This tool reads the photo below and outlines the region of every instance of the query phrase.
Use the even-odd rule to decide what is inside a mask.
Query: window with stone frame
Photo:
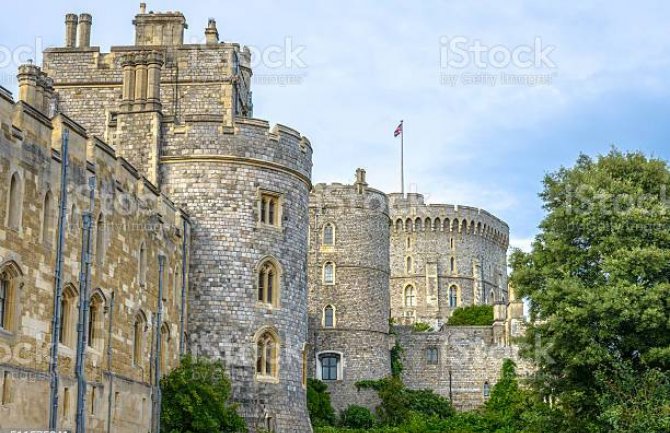
[[[139,284],[142,286],[146,285],[147,265],[147,253],[145,245],[143,241],[140,246],[138,260],[138,276]]]
[[[327,262],[324,264],[323,271],[323,283],[327,285],[331,285],[335,284],[335,264],[331,262]]]
[[[258,212],[259,222],[263,224],[275,226],[280,226],[281,215],[281,202],[280,197],[277,193],[261,192],[258,207]]]
[[[341,380],[340,374],[340,370],[341,356],[336,353],[324,353],[319,356],[320,379],[323,381],[334,381]]]
[[[456,308],[458,305],[458,288],[454,285],[452,285],[449,289],[449,304],[450,308]]]
[[[76,319],[77,293],[72,285],[68,285],[63,290],[61,300],[60,317],[60,323],[59,342],[64,345],[73,348],[75,345],[75,333]]]
[[[138,312],[135,317],[133,328],[133,335],[132,358],[133,365],[137,367],[143,366],[145,335],[147,324],[146,318],[142,312]]]
[[[427,364],[432,365],[437,365],[439,361],[439,349],[436,347],[428,347],[426,350],[426,360]]]
[[[278,379],[278,362],[279,342],[277,336],[268,330],[261,334],[256,341],[256,375],[257,379]]]
[[[279,273],[277,265],[270,259],[266,259],[258,268],[257,275],[257,287],[258,301],[267,304],[274,306],[278,304],[279,284]]]
[[[52,195],[51,191],[47,191],[44,197],[43,206],[42,224],[41,233],[42,237],[41,240],[43,244],[47,245],[51,245],[54,236],[55,222],[55,215],[53,195]]]
[[[409,257],[406,257],[405,270],[406,274],[411,274],[413,271],[413,260],[411,256],[407,256]]]
[[[91,297],[88,321],[88,346],[99,351],[103,351],[104,341],[104,300],[100,294],[101,293],[96,293]]]
[[[323,326],[327,328],[334,328],[335,326],[335,308],[331,305],[329,305],[324,308]]]
[[[335,242],[335,227],[332,223],[328,223],[324,225],[323,232],[323,245],[326,246],[334,246]]]
[[[404,291],[405,307],[411,308],[416,306],[416,299],[415,290],[414,286],[410,285],[406,286]]]
[[[7,330],[9,328],[10,304],[10,295],[12,280],[7,272],[3,272],[0,275],[0,328]]]

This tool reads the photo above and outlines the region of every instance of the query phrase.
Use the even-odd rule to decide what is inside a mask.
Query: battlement
[[[128,194],[133,197],[135,207],[148,215],[160,215],[160,219],[171,229],[181,229],[181,218],[188,218],[184,211],[177,208],[171,200],[159,191],[157,187],[140,175],[138,170],[125,160],[116,154],[115,149],[97,137],[88,133],[84,127],[63,113],[57,113],[51,119],[23,100],[14,101],[11,94],[7,89],[0,87],[0,128],[9,147],[19,150],[22,143],[29,141],[33,147],[32,151],[41,154],[35,158],[51,158],[60,164],[62,152],[62,135],[65,130],[69,130],[69,156],[73,169],[80,173],[89,172],[97,177],[100,184],[112,185],[116,191],[111,191],[106,186],[98,194],[112,194],[107,198],[113,206],[115,193]],[[83,186],[84,181],[80,179]]]
[[[404,198],[402,194],[394,193],[389,195],[391,203],[391,209],[394,231],[395,233],[404,232],[440,231],[481,236],[499,244],[506,249],[509,244],[509,225],[485,210],[476,207],[447,204],[425,204],[423,195],[415,193],[407,194]]]
[[[353,184],[331,183],[319,183],[314,186],[311,192],[310,206],[321,207],[327,207],[331,206],[342,207],[363,207],[372,210],[379,210],[388,215],[388,196],[382,191],[369,187],[366,181],[366,170],[358,168],[356,172],[356,180]]]

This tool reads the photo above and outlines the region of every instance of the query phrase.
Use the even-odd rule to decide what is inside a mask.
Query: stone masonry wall
[[[506,224],[483,210],[464,206],[442,205],[426,205],[421,194],[409,194],[405,197],[399,194],[391,194],[391,295],[392,317],[399,323],[412,323],[416,321],[431,323],[436,330],[445,322],[455,308],[468,305],[491,304],[498,300],[504,301],[508,299],[507,288],[507,253],[509,230]],[[457,301],[454,307],[450,306],[449,290],[453,285],[457,288]],[[414,287],[413,305],[407,302],[406,289],[409,285]],[[408,270],[408,257],[411,261],[411,266]]]
[[[310,371],[312,377],[319,377],[319,356],[332,351],[341,356],[341,374],[336,381],[326,381],[334,408],[341,411],[351,404],[363,405],[373,409],[379,403],[375,391],[356,389],[355,382],[362,380],[383,378],[390,374],[390,348],[392,344],[389,334],[389,229],[388,202],[385,194],[367,187],[364,171],[359,170],[357,182],[353,185],[316,185],[310,197],[309,308],[311,337]],[[333,263],[335,267],[335,281],[332,286],[323,281],[323,268],[326,263]],[[332,246],[323,243],[323,230],[326,223],[334,226],[335,240]],[[327,327],[324,321],[324,309],[331,305],[335,311],[335,322],[333,327]]]
[[[113,431],[124,432],[148,431],[151,420],[151,377],[158,294],[158,254],[165,255],[163,328],[169,333],[163,346],[165,372],[178,365],[180,337],[182,245],[184,241],[183,224],[186,216],[104,143],[92,137],[79,125],[62,114],[50,119],[26,102],[14,102],[7,90],[0,88],[0,271],[12,275],[10,300],[11,318],[0,330],[2,397],[0,407],[0,429],[11,428],[42,430],[46,428],[49,410],[49,385],[48,366],[52,326],[56,255],[57,217],[60,191],[61,139],[63,131],[69,130],[69,159],[68,200],[63,270],[64,287],[75,296],[63,324],[65,336],[59,347],[60,390],[59,429],[74,429],[77,387],[74,375],[77,310],[79,291],[82,209],[88,209],[87,181],[94,174],[97,186],[94,215],[91,295],[102,301],[92,346],[86,349],[85,365],[87,381],[87,432],[106,432],[108,397],[112,395],[111,424]],[[135,317],[139,314],[147,319],[143,332],[141,356],[137,363],[132,361]],[[23,195],[19,202],[9,203],[9,186],[12,175],[18,175]],[[146,247],[146,282],[140,282],[139,255],[141,243]],[[21,215],[19,226],[9,226],[8,213],[19,208]],[[45,213],[45,197],[51,193],[51,207]],[[109,311],[113,292],[115,309]],[[107,351],[111,344],[111,360]]]

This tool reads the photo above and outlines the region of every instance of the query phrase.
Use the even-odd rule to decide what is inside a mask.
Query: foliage
[[[670,171],[666,162],[636,153],[625,154],[613,149],[609,154],[594,159],[581,155],[573,168],[563,168],[545,177],[542,197],[547,214],[540,225],[541,233],[535,238],[530,254],[516,250],[510,259],[513,270],[511,281],[520,295],[531,300],[531,320],[525,340],[524,355],[534,358],[539,370],[533,386],[538,395],[550,395],[558,401],[558,418],[564,432],[667,431],[667,417],[661,411],[668,406],[667,392],[654,387],[649,378],[667,377],[670,365],[670,213],[665,189],[670,183]],[[658,410],[655,415],[651,407],[652,403]]]
[[[377,390],[381,403],[377,409],[377,414],[383,424],[388,425],[399,425],[407,422],[412,413],[427,417],[433,417],[439,419],[443,419],[453,415],[454,410],[449,400],[435,393],[431,390],[413,390],[407,389],[399,378],[391,376],[380,380],[359,381],[355,384],[359,389],[363,388]]]
[[[327,385],[320,380],[312,379],[308,379],[307,390],[307,406],[311,422],[313,426],[325,426],[334,425],[336,418],[335,412],[331,404],[330,395],[327,390]]]
[[[230,433],[247,432],[244,421],[236,412],[236,406],[229,403],[229,399],[231,395],[231,384],[226,374],[224,364],[219,361],[212,361],[202,358],[194,359],[188,355],[182,359],[180,366],[161,379],[162,404],[161,415],[161,430],[168,433],[200,433],[223,432]]]
[[[374,426],[375,420],[374,416],[368,408],[355,405],[349,405],[340,415],[340,425],[344,427],[351,428],[368,429]]]
[[[405,351],[396,339],[394,346],[391,350],[391,355],[390,353],[391,361],[391,372],[393,377],[400,377],[404,368],[402,361],[402,357]]]
[[[416,332],[427,332],[432,330],[432,326],[430,324],[422,322],[415,322],[413,325],[413,331]]]
[[[472,305],[474,306],[461,307],[457,308],[449,319],[447,325],[450,326],[489,326],[493,324],[494,319],[493,310],[493,306],[487,305]]]

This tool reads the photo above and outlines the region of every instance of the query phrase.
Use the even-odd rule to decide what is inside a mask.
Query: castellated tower
[[[391,234],[391,293],[392,315],[398,323],[411,324],[417,322],[429,323],[437,330],[448,318],[454,309],[463,306],[501,303],[506,304],[509,300],[507,284],[507,252],[509,240],[509,227],[505,223],[484,210],[467,206],[432,204],[426,205],[422,194],[411,193],[406,195],[390,193],[392,227]]]
[[[378,403],[375,391],[356,390],[355,383],[360,380],[381,378],[390,375],[390,347],[392,343],[389,333],[389,220],[388,199],[384,193],[368,187],[364,170],[358,169],[354,185],[330,184],[317,184],[310,197],[309,290],[310,365],[311,376],[324,381],[328,386],[334,408],[339,411],[354,403],[372,408]]]
[[[235,43],[220,42],[216,22],[210,18],[198,43],[185,43],[186,18],[179,12],[153,13],[143,3],[133,22],[136,32],[134,46],[113,46],[107,54],[91,44],[93,18],[87,14],[67,14],[65,47],[47,49],[44,54],[44,68],[52,78],[60,110],[77,119],[92,133],[104,138],[121,156],[137,167],[143,176],[188,212],[193,222],[189,284],[188,347],[193,354],[222,359],[228,367],[233,381],[233,396],[252,431],[311,432],[305,399],[307,323],[307,258],[308,200],[311,187],[312,148],[309,141],[295,130],[279,125],[271,129],[267,122],[252,118],[250,50]]]

